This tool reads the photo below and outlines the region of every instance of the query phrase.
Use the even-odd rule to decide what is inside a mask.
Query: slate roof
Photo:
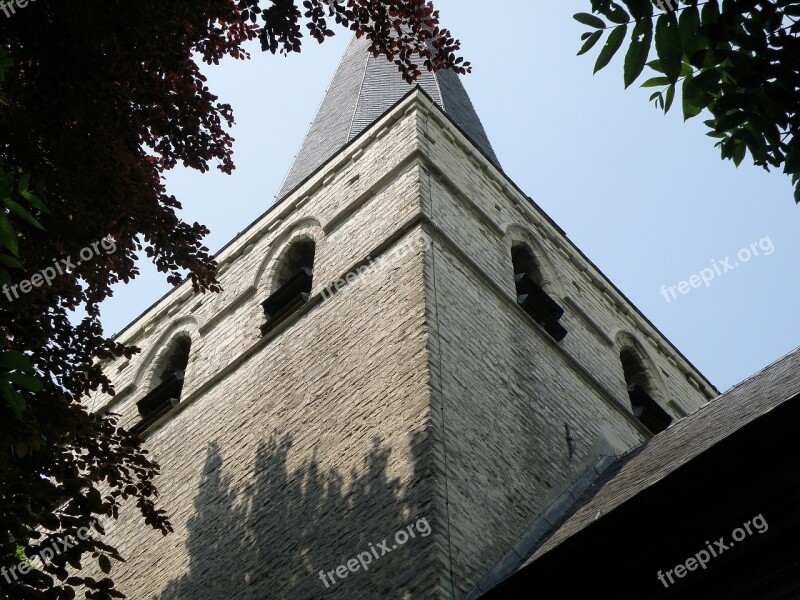
[[[693,414],[679,421],[637,448],[622,457],[603,474],[576,502],[573,510],[566,513],[560,523],[556,523],[545,540],[521,566],[523,568],[585,527],[621,505],[747,424],[800,392],[800,347],[732,388]]]
[[[374,58],[368,50],[370,43],[366,37],[359,39],[354,36],[333,78],[325,96],[275,200],[280,201],[339,151],[403,98],[413,87],[403,80],[395,64],[382,57]],[[424,70],[414,85],[420,86],[455,122],[474,143],[499,167],[499,163],[480,120],[458,75],[450,71],[440,71],[434,74]]]

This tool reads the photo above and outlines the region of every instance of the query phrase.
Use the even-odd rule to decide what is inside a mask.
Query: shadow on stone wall
[[[414,479],[403,483],[388,476],[390,452],[380,439],[375,439],[362,468],[348,474],[320,469],[316,455],[301,467],[290,470],[286,461],[292,445],[291,436],[261,442],[255,458],[254,477],[244,482],[235,483],[227,472],[243,472],[241,466],[224,468],[217,444],[211,444],[208,449],[202,479],[194,502],[195,512],[189,520],[186,547],[189,557],[189,572],[169,583],[157,600],[279,599],[294,600],[309,598],[380,598],[397,597],[397,588],[416,587],[417,568],[430,564],[429,552],[434,536],[413,538],[404,546],[374,561],[367,572],[360,570],[326,589],[319,575],[319,570],[330,571],[387,537],[391,543],[395,532],[424,516],[435,531],[436,525],[419,501],[412,507],[407,501],[402,490],[419,483],[420,463],[416,456]],[[162,556],[162,568],[168,568],[170,556]]]

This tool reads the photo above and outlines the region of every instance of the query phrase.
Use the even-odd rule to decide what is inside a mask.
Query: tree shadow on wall
[[[321,468],[316,454],[300,467],[287,464],[293,439],[289,435],[262,442],[258,447],[253,478],[238,483],[225,473],[217,444],[209,446],[199,489],[194,501],[195,512],[189,520],[186,546],[189,556],[189,571],[168,584],[158,600],[278,599],[295,600],[310,598],[398,598],[397,589],[423,588],[416,570],[429,564],[431,537],[412,539],[405,545],[371,563],[367,572],[360,570],[326,587],[319,575],[320,570],[331,571],[385,538],[392,542],[395,532],[424,516],[435,529],[429,505],[410,505],[404,498],[400,481],[388,477],[390,450],[376,437],[362,468],[345,476],[335,470],[326,472]],[[414,459],[415,471],[411,485],[415,487],[421,475],[419,457]]]

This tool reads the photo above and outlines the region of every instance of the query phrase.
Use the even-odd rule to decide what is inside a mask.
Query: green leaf
[[[670,85],[670,80],[666,77],[654,77],[647,80],[643,83],[641,85],[642,88],[658,87],[663,86]]]
[[[24,193],[23,192],[22,197],[27,201],[34,207],[43,213],[48,214],[51,212],[49,208],[33,193],[28,191]]]
[[[784,166],[784,173],[788,174],[800,172],[800,150],[794,150],[789,152],[786,156]]]
[[[25,372],[30,372],[32,369],[32,365],[28,357],[16,350],[11,350],[0,353],[0,367],[9,370],[17,370]]]
[[[577,54],[577,55],[581,55],[589,51],[596,43],[602,36],[603,31],[597,31],[592,33]]]
[[[665,74],[669,78],[671,83],[676,83],[680,75],[682,62],[683,53],[677,18],[674,13],[659,16],[656,23],[655,38],[656,50]]]
[[[13,255],[18,256],[18,248],[17,235],[9,219],[0,211],[0,244],[4,245]]]
[[[671,84],[668,88],[666,93],[666,97],[664,109],[664,113],[667,113],[670,109],[673,103],[675,95],[676,87],[675,89],[675,84]]]
[[[659,91],[654,93],[650,97],[650,101],[655,101],[656,108],[664,108],[664,100],[663,93]]]
[[[15,390],[13,388],[8,381],[4,379],[0,379],[0,393],[4,398],[14,414],[16,418],[20,419],[27,406],[24,398]]]
[[[651,47],[653,36],[653,27],[651,19],[645,19],[638,22],[634,28],[632,35],[631,43],[625,58],[624,69],[624,83],[626,88],[630,86],[641,74],[645,66]]]
[[[735,111],[718,118],[715,122],[714,127],[715,131],[722,132],[733,130],[737,128],[749,120],[750,116],[746,111]]]
[[[635,20],[638,20],[652,17],[654,12],[653,5],[649,0],[622,0]]]
[[[663,74],[664,72],[662,65],[660,60],[656,59],[647,63],[648,67],[655,71]],[[685,77],[693,73],[693,70],[690,64],[682,63],[681,69],[680,76]]]
[[[45,229],[25,208],[18,203],[12,200],[7,200],[5,204],[11,212],[19,217],[37,229],[44,231]]]
[[[695,76],[691,75],[686,77],[683,84],[683,96],[684,118],[687,119],[697,115],[705,108],[711,105],[715,100],[715,95],[719,89],[719,85],[718,80],[721,74],[715,69],[708,69]],[[715,128],[718,129],[718,119]]]
[[[18,184],[18,190],[20,194],[24,193],[24,192],[28,191],[30,176],[29,174],[24,174],[21,178]]]
[[[701,49],[697,51],[692,52],[687,49],[688,61],[692,67],[698,69],[702,69],[709,61],[709,57],[713,57],[712,53],[706,49]]]
[[[746,144],[739,140],[736,144],[733,152],[732,159],[736,167],[740,165],[744,158],[746,153]]]
[[[716,94],[719,90],[719,85],[721,74],[717,69],[712,68],[710,69],[706,69],[694,76],[693,83],[695,86],[707,94]]]
[[[727,139],[723,140],[719,143],[720,151],[720,155],[722,159],[727,159],[731,158],[736,141],[736,140],[732,138]]]
[[[612,4],[611,10],[606,12],[605,15],[610,20],[615,23],[620,24],[624,24],[628,23],[631,19],[627,12],[620,6]]]
[[[11,373],[6,376],[8,380],[18,385],[23,388],[33,392],[38,392],[43,389],[43,385],[40,380],[30,375],[19,373]]]
[[[10,256],[0,253],[0,264],[10,267],[15,268],[19,268],[19,269],[23,268],[20,262],[16,259]]]
[[[757,164],[761,161],[765,161],[765,155],[767,151],[767,145],[764,139],[763,133],[756,128],[753,124],[748,122],[738,132],[746,144]]]
[[[596,16],[588,13],[578,13],[572,16],[575,20],[585,25],[599,29],[606,29],[606,24],[603,20]]]
[[[605,44],[599,54],[593,72],[595,74],[609,63],[624,41],[627,31],[627,25],[619,25],[610,34]]]
[[[715,23],[719,20],[720,14],[720,9],[717,0],[707,0],[702,10],[702,25],[707,26]]]
[[[13,173],[9,172],[4,174],[0,180],[0,201],[3,202],[11,197],[11,192],[13,185]]]
[[[698,34],[700,26],[700,14],[696,5],[685,6],[679,18],[679,30],[682,46],[687,48],[691,46],[695,38]]]
[[[682,90],[682,106],[685,121],[701,113],[703,109],[698,106],[697,99],[698,95],[697,90],[693,85],[693,76],[689,76],[684,79]]]

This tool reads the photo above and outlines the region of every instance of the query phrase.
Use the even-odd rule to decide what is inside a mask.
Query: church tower
[[[91,398],[93,410],[113,410],[146,438],[145,445],[161,466],[160,505],[169,512],[176,533],[166,537],[143,526],[133,506],[110,528],[109,539],[129,561],[114,568],[114,578],[127,597],[165,600],[338,598],[351,600],[475,598],[523,559],[525,552],[611,460],[716,397],[716,390],[505,174],[459,78],[450,72],[425,73],[414,88],[402,81],[394,65],[368,55],[366,40],[351,42],[290,171],[270,209],[217,255],[224,292],[198,297],[186,282],[153,305],[118,336],[118,341],[142,348],[141,354],[105,365],[119,394]]]

